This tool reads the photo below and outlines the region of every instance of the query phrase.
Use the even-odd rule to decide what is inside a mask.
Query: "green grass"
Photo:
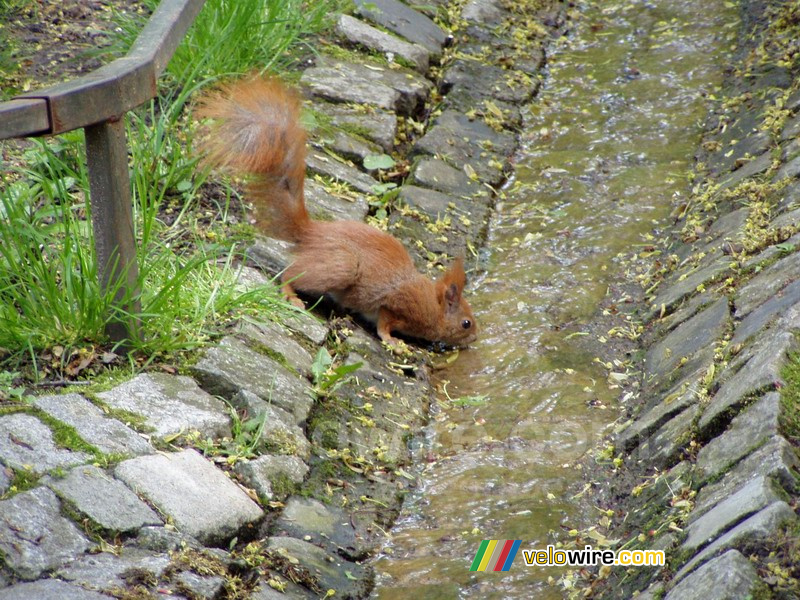
[[[189,73],[200,79],[247,73],[251,71],[279,73],[295,62],[299,51],[308,49],[305,45],[308,37],[324,28],[331,13],[335,12],[341,0],[208,0],[168,65],[168,73],[178,81],[185,81]],[[142,26],[142,20],[128,15],[120,15],[117,20],[122,31],[122,46],[129,46]],[[152,10],[157,6],[159,0],[144,0],[144,4]]]
[[[125,345],[129,365],[135,368],[201,346],[219,334],[227,322],[248,315],[278,318],[292,310],[281,298],[274,283],[247,291],[235,285],[238,261],[250,233],[233,206],[236,195],[229,187],[209,193],[208,173],[200,167],[193,146],[196,126],[188,109],[195,91],[227,74],[286,69],[305,48],[306,38],[322,29],[339,0],[325,0],[305,4],[297,0],[208,0],[168,67],[169,74],[160,82],[161,96],[126,116],[137,251],[141,311],[131,315],[122,311],[133,297],[120,304],[113,301],[117,288],[102,290],[97,281],[97,264],[92,241],[87,172],[81,130],[45,140],[36,140],[23,156],[24,167],[7,169],[0,182],[0,333],[0,371],[10,375],[5,396],[16,395],[22,382],[64,375],[65,367],[53,358],[75,356],[75,349],[98,355],[113,347],[104,333],[111,322],[135,320],[141,324]],[[129,43],[144,23],[127,18],[121,22],[123,43]]]

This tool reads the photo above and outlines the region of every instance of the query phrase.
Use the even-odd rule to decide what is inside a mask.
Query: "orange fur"
[[[311,221],[305,207],[303,193],[305,170],[305,133],[299,125],[299,98],[276,80],[255,77],[225,85],[201,99],[199,115],[216,120],[211,135],[205,145],[208,162],[254,178],[250,189],[259,225],[271,224],[271,232],[294,242],[295,259],[282,276],[284,293],[295,303],[300,303],[295,291],[311,295],[328,294],[343,307],[357,312],[376,324],[380,339],[394,344],[392,332],[455,345],[465,345],[477,338],[477,328],[469,304],[461,297],[466,281],[462,260],[458,259],[439,280],[433,281],[418,273],[407,251],[396,238],[359,221]]]

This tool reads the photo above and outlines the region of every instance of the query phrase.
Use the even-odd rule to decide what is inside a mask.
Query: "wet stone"
[[[631,450],[641,439],[647,436],[677,414],[698,401],[698,386],[697,382],[690,384],[682,382],[663,395],[663,399],[649,410],[639,416],[624,430],[617,437],[617,444],[627,451]]]
[[[282,271],[292,262],[291,251],[292,244],[286,241],[263,236],[259,236],[253,244],[246,250],[247,264],[270,274],[274,275]]]
[[[55,468],[65,468],[87,462],[91,459],[91,456],[83,452],[72,451],[57,447],[54,442],[52,431],[37,418],[26,414],[19,413],[0,417],[0,461],[8,467],[19,470],[28,470],[35,474],[43,474]]]
[[[783,141],[796,138],[796,137],[800,136],[800,114],[793,117],[786,122],[780,136],[780,140]]]
[[[732,526],[775,501],[779,500],[778,494],[773,490],[771,481],[767,477],[760,476],[750,481],[736,492],[726,498],[706,513],[694,519],[690,516],[690,521],[685,529],[687,536],[681,548],[689,551],[693,551],[713,540]]]
[[[741,547],[746,544],[754,544],[763,543],[774,535],[777,530],[785,524],[796,521],[796,516],[790,506],[782,501],[777,501],[740,523],[708,546],[692,558],[674,577],[677,582],[699,565],[721,551],[733,547]]]
[[[712,429],[724,421],[728,414],[738,409],[747,397],[761,390],[774,389],[782,384],[780,373],[786,361],[786,354],[794,345],[794,338],[792,334],[784,332],[776,335],[771,345],[765,345],[734,375],[723,384],[709,402],[699,420],[698,425],[701,437],[706,437]]]
[[[685,279],[665,282],[661,291],[652,302],[652,308],[647,317],[648,321],[660,313],[663,305],[667,310],[672,308],[679,302],[697,291],[698,286],[707,284],[715,280],[730,269],[731,260],[726,257],[722,257],[692,272]]]
[[[800,301],[800,281],[795,281],[778,292],[771,298],[750,313],[737,326],[731,341],[731,345],[742,343],[758,332],[763,330],[774,320],[791,308]]]
[[[269,500],[273,499],[273,482],[283,478],[296,485],[302,484],[309,470],[308,466],[296,456],[276,455],[264,455],[252,460],[237,462],[234,468],[236,472],[247,486],[255,490],[259,497]]]
[[[666,468],[675,463],[680,457],[680,452],[688,444],[693,422],[699,411],[699,407],[694,405],[679,413],[668,421],[645,441],[641,443],[635,454],[637,462],[643,462],[652,467]]]
[[[47,487],[39,487],[32,490],[20,493],[8,500],[0,501],[0,550],[5,564],[14,574],[22,579],[31,580],[40,576],[43,572],[51,570],[78,556],[90,548],[91,544],[79,531],[75,525],[60,514],[60,504],[55,494]]]
[[[226,404],[200,388],[194,380],[188,377],[170,375],[166,373],[147,373],[138,376],[106,392],[101,393],[97,396],[112,408],[124,410],[143,416],[147,426],[153,428],[155,437],[168,437],[195,430],[208,437],[231,436],[230,423]]]
[[[769,442],[740,462],[717,482],[703,486],[696,496],[694,509],[692,513],[693,518],[702,515],[724,499],[729,497],[757,476],[764,476],[777,480],[782,487],[793,492],[798,491],[798,476],[800,476],[800,460],[786,440],[779,436],[774,436]]]
[[[706,600],[724,600],[749,597],[760,585],[760,581],[754,567],[749,560],[736,550],[731,550],[703,566],[695,573],[679,583],[667,594],[665,600],[695,600],[699,598]]]
[[[386,55],[396,55],[413,64],[417,70],[423,73],[427,72],[430,58],[430,53],[425,47],[415,43],[409,43],[369,25],[349,15],[342,14],[339,18],[336,27],[337,33],[352,43],[358,44]]]
[[[391,70],[385,67],[330,60],[322,60],[319,64],[304,71],[300,82],[314,95],[322,99],[335,102],[350,102],[369,105],[403,114],[414,114],[424,103],[432,88],[432,83],[412,70]]]
[[[721,191],[733,188],[746,179],[756,176],[765,172],[771,167],[773,160],[771,153],[767,152],[751,160],[738,169],[721,179],[718,184],[719,186],[718,190]]]
[[[300,586],[288,580],[284,580],[283,583],[287,584],[283,591],[279,591],[271,587],[263,577],[258,587],[250,593],[249,600],[318,600],[318,595],[313,593],[309,589]]]
[[[22,583],[0,590],[0,600],[109,600],[109,596],[56,579],[43,579],[38,581]]]
[[[130,532],[147,525],[160,525],[161,521],[157,514],[139,499],[129,488],[106,472],[96,467],[87,465],[71,469],[64,478],[49,478],[43,482],[59,496],[91,519],[94,523],[107,530],[122,532]]]
[[[779,169],[774,178],[776,182],[786,178],[793,179],[800,177],[800,156],[797,157],[782,165]]]
[[[312,107],[328,116],[334,126],[356,133],[375,143],[387,152],[393,148],[397,125],[397,116],[392,112],[372,107],[366,111],[360,110],[344,105],[338,105],[329,103],[313,102]]]
[[[399,200],[408,206],[418,210],[434,220],[446,214],[449,209],[449,205],[453,203],[456,199],[446,194],[430,189],[408,184],[401,187],[398,195]]]
[[[494,185],[504,180],[508,157],[513,153],[516,143],[512,136],[496,132],[480,121],[472,121],[464,115],[455,111],[449,110],[441,114],[425,134],[414,146],[414,152],[435,155],[458,167],[468,164],[480,179]]]
[[[265,321],[261,322],[245,321],[240,321],[235,328],[237,334],[268,349],[284,359],[292,368],[306,373],[310,372],[313,360],[309,352],[298,343],[277,324]]]
[[[142,495],[162,513],[170,517],[179,530],[188,534],[205,544],[211,545],[224,542],[237,535],[241,529],[252,526],[261,519],[263,512],[245,493],[220,470],[193,449],[167,455],[161,454],[132,459],[120,463],[115,470],[116,476]]]
[[[355,559],[363,558],[367,553],[357,539],[349,514],[335,506],[323,504],[316,499],[293,496],[287,501],[284,511],[276,521],[274,531],[278,535],[286,535],[311,542],[311,543],[325,548],[332,553],[344,553],[348,558]]]
[[[525,103],[538,91],[540,84],[539,79],[529,78],[527,84],[521,81],[519,77],[528,78],[527,74],[517,73],[517,77],[513,77],[515,72],[491,65],[487,65],[475,60],[456,59],[444,74],[442,84],[447,93],[456,93],[460,92],[475,99],[475,105],[481,100],[491,98],[517,105]]]
[[[396,0],[355,0],[357,10],[360,15],[411,42],[419,44],[428,50],[435,61],[441,56],[443,47],[448,39],[447,34],[430,19],[423,14]]]
[[[74,428],[82,439],[105,453],[115,453],[130,456],[135,456],[154,452],[154,448],[144,439],[134,431],[116,419],[106,417],[100,409],[79,394],[67,394],[36,397],[33,404],[56,419]]]
[[[85,587],[101,590],[113,588],[125,588],[130,572],[135,571],[139,580],[145,573],[155,581],[160,578],[170,563],[169,555],[158,554],[135,548],[125,547],[119,556],[109,553],[87,555],[59,570],[56,575],[63,579]]]
[[[713,479],[777,434],[779,417],[781,408],[779,392],[770,392],[733,419],[728,430],[701,448],[698,454],[696,463],[699,481]]]
[[[652,378],[664,378],[676,368],[702,350],[713,354],[713,347],[709,346],[710,341],[719,339],[725,331],[729,322],[729,310],[727,298],[723,297],[710,306],[687,321],[668,334],[663,340],[651,347],[646,356],[646,376]]]
[[[354,167],[326,153],[310,151],[306,159],[307,166],[310,171],[330,178],[338,182],[342,182],[346,183],[354,189],[364,194],[370,194],[374,193],[374,189],[379,183],[378,181]]]
[[[282,555],[295,558],[314,575],[319,578],[319,585],[323,590],[332,589],[336,590],[338,596],[344,598],[359,598],[364,596],[370,579],[366,568],[360,564],[342,559],[338,555],[329,553],[317,546],[301,540],[290,537],[269,537],[268,542],[268,548]]]
[[[430,188],[442,192],[465,197],[471,197],[482,191],[481,185],[471,180],[462,170],[452,167],[442,160],[431,158],[423,158],[416,163],[411,175],[411,183]]]
[[[205,355],[193,368],[194,375],[210,393],[224,397],[231,398],[241,390],[249,391],[264,400],[292,414],[296,423],[305,421],[313,403],[308,391],[310,387],[307,382],[285,368],[275,360],[255,351],[234,337],[228,336],[220,341],[218,345],[210,348]]]
[[[467,21],[477,23],[491,25],[498,25],[510,14],[498,0],[469,0],[464,6],[461,17]]]
[[[735,314],[736,318],[742,318],[764,302],[772,297],[788,284],[800,278],[800,252],[795,252],[763,270],[738,289],[737,295],[734,302],[736,309]]]
[[[504,129],[517,131],[521,129],[523,122],[521,105],[493,98],[476,98],[472,91],[465,85],[459,85],[449,91],[443,101],[443,105],[445,108],[472,115],[474,110],[475,117],[483,119],[490,118],[496,120],[500,120]]]

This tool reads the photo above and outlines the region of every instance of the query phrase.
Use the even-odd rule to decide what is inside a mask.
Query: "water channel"
[[[654,227],[665,226],[674,201],[688,193],[687,176],[709,102],[721,80],[722,67],[737,34],[738,16],[733,4],[720,0],[593,0],[582,5],[569,37],[551,47],[544,89],[529,109],[516,175],[492,223],[485,274],[472,282],[470,299],[482,327],[482,338],[440,374],[450,399],[470,398],[466,403],[444,401],[430,428],[428,458],[418,493],[408,500],[383,555],[376,561],[378,584],[374,596],[380,600],[474,598],[562,598],[564,592],[546,579],[558,579],[564,568],[537,569],[525,566],[520,555],[508,573],[469,573],[469,567],[482,539],[521,539],[523,548],[542,548],[565,535],[563,527],[584,527],[600,516],[582,513],[571,497],[583,476],[574,464],[598,442],[618,415],[615,406],[617,391],[609,389],[606,373],[576,336],[596,312],[610,285],[623,277],[617,255],[635,250]]]

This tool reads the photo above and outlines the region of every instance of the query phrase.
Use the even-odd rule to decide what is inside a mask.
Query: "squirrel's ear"
[[[466,284],[466,277],[464,267],[464,261],[463,257],[457,257],[451,266],[442,276],[440,280],[447,286],[454,285],[458,288],[459,295]]]

